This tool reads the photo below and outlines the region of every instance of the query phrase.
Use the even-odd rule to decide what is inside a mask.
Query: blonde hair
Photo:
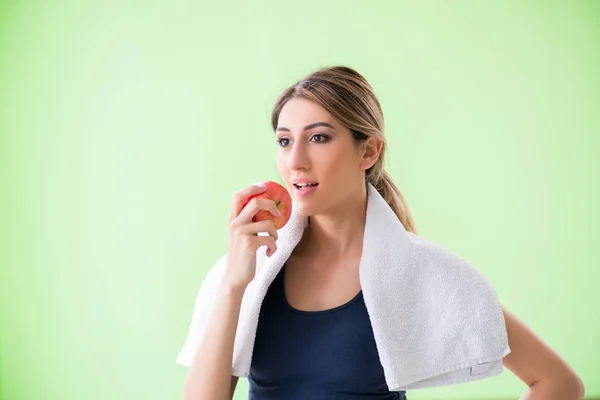
[[[355,70],[344,66],[334,66],[317,70],[288,88],[279,96],[273,109],[271,119],[273,130],[277,128],[279,114],[284,105],[292,98],[302,98],[315,102],[328,111],[334,118],[351,131],[354,141],[357,145],[370,137],[375,137],[383,141],[383,147],[376,163],[366,171],[366,184],[371,183],[386,201],[395,213],[406,230],[417,234],[417,228],[408,206],[403,196],[389,174],[384,168],[384,158],[386,147],[386,141],[384,135],[384,121],[383,114],[380,104],[367,80]]]

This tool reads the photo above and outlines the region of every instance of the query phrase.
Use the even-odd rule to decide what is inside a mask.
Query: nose
[[[308,154],[308,150],[305,143],[301,141],[297,141],[293,143],[287,155],[287,165],[290,170],[308,169],[310,165],[310,158]]]

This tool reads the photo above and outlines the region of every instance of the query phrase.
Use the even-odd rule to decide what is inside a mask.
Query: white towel
[[[502,309],[493,287],[483,274],[458,255],[405,229],[391,208],[372,185],[368,183],[368,197],[362,256],[359,265],[359,277],[376,344],[388,388],[392,391],[428,388],[457,384],[492,377],[503,372],[502,360],[510,351]],[[232,375],[246,378],[249,373],[260,308],[269,286],[301,238],[308,219],[296,212],[296,204],[293,200],[291,219],[279,232],[278,249],[271,258],[266,257],[266,248],[261,248],[257,253],[257,274],[244,293],[234,347]],[[176,361],[185,366],[190,365],[209,317],[227,259],[226,253],[211,269],[199,290],[187,339]]]

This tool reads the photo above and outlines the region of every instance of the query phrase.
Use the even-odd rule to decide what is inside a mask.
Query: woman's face
[[[365,190],[364,181],[364,170],[372,165],[362,157],[362,152],[354,144],[350,130],[342,126],[323,108],[315,103],[305,99],[292,99],[285,104],[280,113],[276,133],[278,144],[278,170],[293,198],[297,204],[299,213],[305,216],[338,211],[349,199]],[[301,188],[296,185],[298,179],[316,183],[317,187]]]

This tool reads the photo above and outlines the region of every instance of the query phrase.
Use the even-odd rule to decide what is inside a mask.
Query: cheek
[[[282,174],[285,170],[285,160],[282,154],[280,153],[278,153],[277,158],[277,167],[280,174]]]
[[[330,155],[322,158],[319,163],[319,169],[323,174],[328,175],[340,175],[343,171],[344,167],[343,163]]]
[[[320,171],[330,174],[339,176],[347,174],[352,172],[351,170],[352,166],[351,163],[352,161],[348,154],[342,150],[332,148],[325,152],[319,157],[317,158]]]

